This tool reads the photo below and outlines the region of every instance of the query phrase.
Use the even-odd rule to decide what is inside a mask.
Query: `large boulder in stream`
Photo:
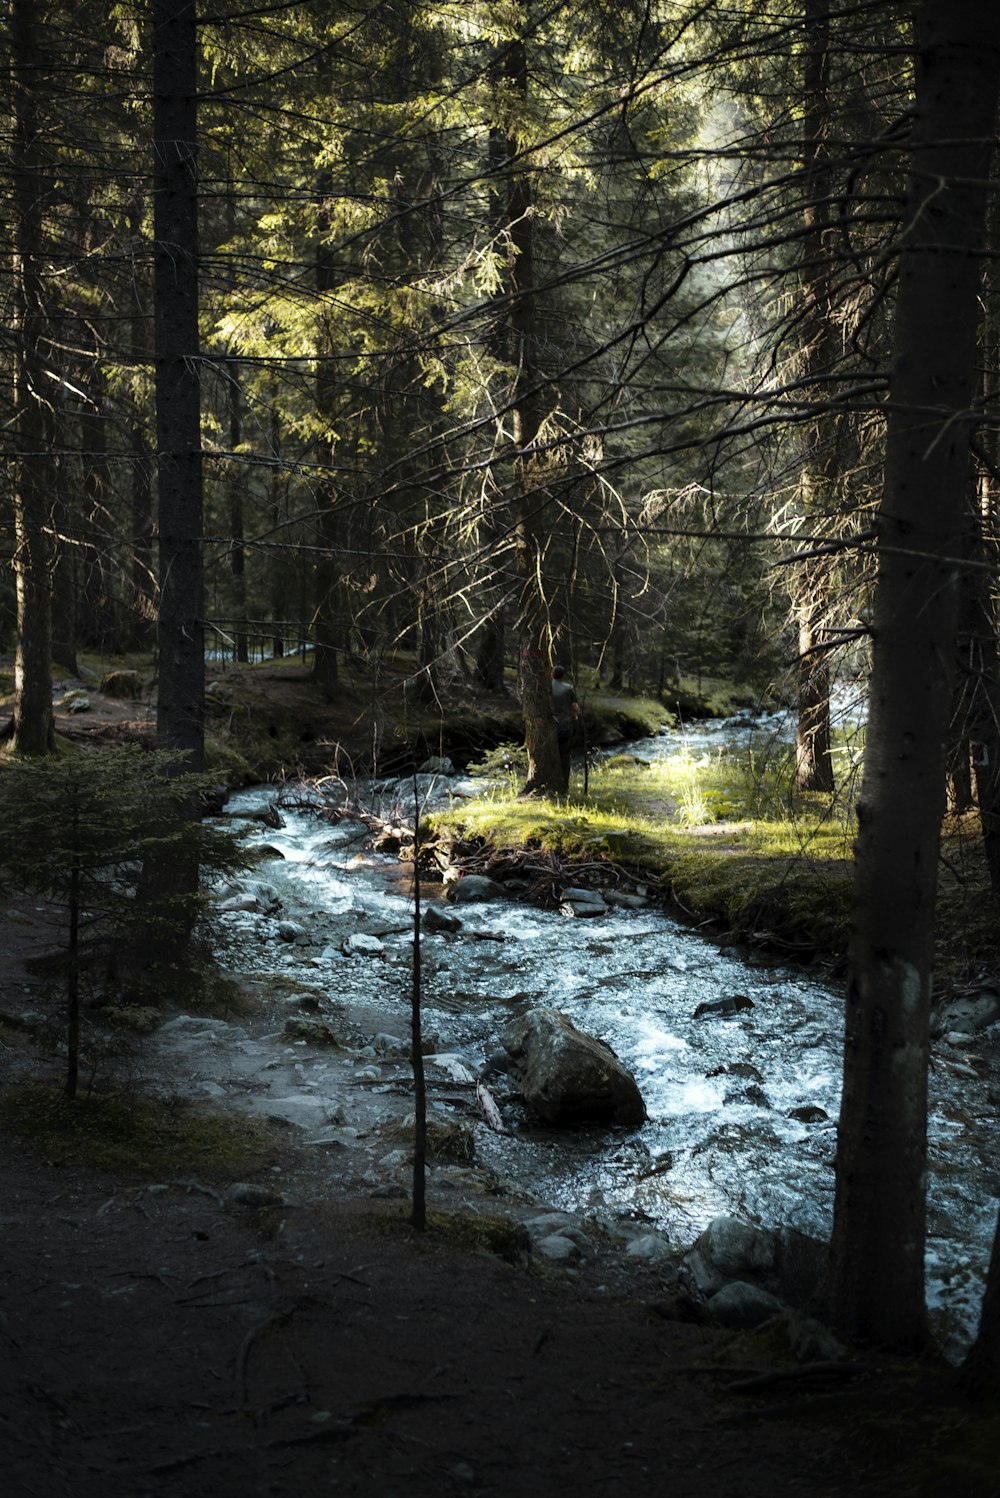
[[[546,1125],[561,1126],[592,1122],[638,1125],[646,1119],[646,1107],[633,1076],[606,1043],[578,1029],[567,1016],[554,1009],[539,1008],[509,1025],[500,1038],[512,1061],[508,1072],[530,1110]]]

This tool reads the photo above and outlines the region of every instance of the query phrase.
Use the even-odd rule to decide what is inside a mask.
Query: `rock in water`
[[[457,903],[466,903],[504,898],[505,892],[502,884],[486,876],[469,874],[463,876],[457,881],[449,884],[446,897],[449,901]]]
[[[737,995],[700,1003],[695,1008],[693,1018],[699,1018],[716,1016],[727,1017],[755,1008],[753,1002],[746,995],[738,994]]]
[[[422,917],[422,925],[425,930],[431,933],[454,933],[462,930],[462,922],[458,917],[442,910],[433,903],[425,907]]]
[[[577,1029],[570,1019],[555,1009],[535,1009],[506,1028],[501,1039],[512,1059],[511,1074],[527,1105],[541,1122],[551,1125],[572,1125],[587,1122],[612,1122],[637,1126],[646,1119],[646,1108],[634,1078],[606,1043]]]

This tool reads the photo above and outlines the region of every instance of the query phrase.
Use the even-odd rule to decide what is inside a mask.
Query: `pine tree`
[[[154,912],[137,902],[145,867],[192,862],[203,880],[247,866],[234,833],[211,822],[191,819],[189,809],[209,787],[208,779],[184,772],[184,755],[111,745],[96,751],[48,761],[7,759],[0,769],[0,881],[6,889],[45,895],[64,912],[65,940],[67,1054],[66,1095],[75,1096],[79,1072],[82,965],[96,938],[105,950],[104,972],[111,972],[114,957],[138,940],[146,944],[152,937],[159,951],[176,951],[202,906],[201,891],[164,883]]]
[[[846,1011],[844,1083],[839,1130],[832,1257],[834,1312],[847,1333],[906,1349],[919,1346],[925,1333],[924,1270],[928,1032],[937,859],[945,786],[945,746],[950,714],[974,399],[980,268],[985,249],[986,197],[1000,89],[1000,17],[985,18],[973,0],[924,0],[919,19],[917,84],[908,201],[899,248],[899,275],[884,490],[879,515],[879,565],[873,625],[873,669],[857,849]]]

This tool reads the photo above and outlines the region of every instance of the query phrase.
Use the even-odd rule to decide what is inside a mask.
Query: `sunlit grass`
[[[517,800],[518,764],[496,760],[494,787],[480,799],[434,817],[434,828],[444,842],[478,844],[513,853],[526,847],[547,850],[570,866],[605,861],[657,888],[698,924],[839,968],[846,958],[852,891],[858,739],[837,744],[838,789],[834,795],[796,793],[792,752],[781,746],[732,752],[693,753],[686,747],[647,764],[625,749],[591,766],[587,777],[575,772],[565,801]],[[990,893],[978,817],[972,814],[945,822],[939,885],[935,985],[940,993],[972,981],[996,964],[996,902]]]
[[[601,849],[618,852],[626,842],[639,862],[675,855],[693,843],[722,846],[766,857],[808,857],[825,861],[849,859],[855,830],[853,812],[845,799],[787,794],[776,771],[748,779],[742,764],[721,754],[697,757],[684,750],[647,765],[625,752],[591,768],[585,783],[582,771],[574,772],[568,797],[562,800],[518,799],[516,776],[495,784],[481,798],[431,818],[436,830],[450,828],[469,838],[481,838],[502,849],[528,845],[570,855]]]
[[[496,789],[480,799],[430,817],[430,828],[437,833],[449,831],[469,840],[481,840],[502,851],[525,847],[538,848],[569,858],[598,853],[615,854],[627,841],[639,857],[641,842],[670,834],[670,829],[654,826],[641,813],[575,798],[572,793],[567,800],[518,799],[513,788]]]
[[[654,835],[665,820],[675,842],[678,832],[696,834],[701,840],[723,838],[728,845],[766,856],[809,856],[825,860],[850,858],[855,827],[852,801],[843,793],[833,796],[796,794],[793,784],[794,768],[790,754],[783,751],[773,757],[735,756],[720,751],[699,755],[684,748],[643,768],[630,755],[615,757],[589,775],[587,810],[613,808],[628,821],[640,820]]]
[[[494,850],[542,849],[572,864],[603,859],[659,886],[692,918],[720,925],[744,939],[768,941],[801,954],[821,953],[839,961],[846,943],[854,817],[848,797],[796,796],[791,788],[792,762],[787,753],[757,760],[720,753],[694,754],[684,748],[648,764],[627,752],[604,759],[587,773],[575,772],[566,800],[518,799],[513,775],[479,799],[432,818],[434,831],[445,840],[486,844]]]

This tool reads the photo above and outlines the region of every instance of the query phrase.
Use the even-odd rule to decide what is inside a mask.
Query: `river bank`
[[[42,1472],[51,1492],[82,1492],[79,1471],[156,1493],[265,1491],[291,1468],[297,1480],[336,1481],[340,1491],[383,1498],[394,1484],[414,1496],[444,1490],[571,1492],[592,1479],[715,1498],[807,1488],[816,1495],[991,1493],[992,1473],[960,1472],[962,1446],[978,1439],[975,1413],[961,1408],[945,1374],[861,1358],[851,1371],[799,1375],[790,1399],[787,1351],[704,1323],[677,1292],[674,1261],[643,1260],[595,1232],[589,1250],[561,1263],[511,1258],[512,1236],[460,1242],[455,1225],[488,1217],[489,1195],[468,1206],[475,1176],[454,1160],[437,1168],[431,1234],[416,1240],[407,1226],[399,1140],[349,1138],[365,1110],[406,1113],[404,1062],[365,1045],[401,1024],[406,935],[398,932],[399,961],[341,962],[312,972],[320,1006],[357,984],[348,1012],[318,1015],[301,983],[275,955],[297,946],[277,934],[277,912],[247,911],[249,925],[264,928],[257,975],[260,1004],[251,1015],[193,1015],[171,1033],[187,1039],[176,1074],[177,1117],[189,1112],[192,1088],[211,1115],[241,1099],[295,1096],[301,1109],[343,1095],[344,1117],[308,1134],[272,1123],[252,1151],[179,1167],[168,1151],[152,1172],[88,1166],[51,1135],[4,1148],[3,1168],[13,1220],[5,1286],[8,1329],[17,1345],[5,1441],[27,1495]],[[363,1044],[320,1053],[303,1037],[285,1037],[284,1072],[253,1070],[247,1046],[280,1030],[293,1011],[308,1020],[350,1020]],[[172,1088],[161,1050],[150,1048],[150,1084]],[[734,1098],[725,1106],[764,1115],[761,1097]],[[128,1063],[133,1097],[142,1097],[144,1068]],[[178,1342],[187,1302],[203,1313]],[[95,1346],[102,1414],[90,1392]],[[647,1189],[662,1188],[672,1172],[652,1170]],[[266,1096],[254,1090],[268,1075],[281,1083]],[[324,856],[348,864],[360,849]],[[760,1375],[762,1386],[728,1389]],[[386,1171],[372,1179],[375,1153]]]
[[[559,1494],[622,1482],[650,1498],[668,1490],[688,1498],[770,1498],[780,1490],[840,1498],[857,1493],[986,1498],[994,1473],[967,1454],[985,1435],[977,1413],[961,1405],[946,1371],[857,1354],[804,1367],[773,1331],[735,1332],[709,1323],[677,1277],[676,1257],[629,1253],[652,1236],[642,1211],[631,1220],[632,1237],[599,1232],[600,1211],[569,1215],[560,1259],[529,1250],[532,1223],[543,1217],[556,1238],[562,1214],[510,1190],[488,1186],[490,1170],[455,1157],[432,1163],[430,1231],[416,1236],[407,1223],[406,1136],[388,1127],[411,1107],[405,1060],[389,1043],[405,1031],[406,944],[393,902],[406,899],[383,856],[391,887],[371,915],[307,893],[301,910],[232,909],[226,961],[253,1002],[247,1010],[170,1015],[136,1052],[118,1056],[119,1122],[117,1168],[93,1164],[95,1146],[110,1160],[108,1125],[75,1145],[57,1117],[25,1138],[26,1094],[15,1095],[0,1145],[5,1205],[1,1451],[13,1493],[95,1498],[108,1488],[183,1498],[210,1490],[225,1498],[322,1484],[362,1498],[453,1492]],[[360,846],[313,826],[297,875],[349,881]],[[23,1035],[4,1030],[6,1095],[40,1060]],[[323,907],[318,927],[303,949],[278,933],[279,921]],[[379,928],[384,952],[349,958],[338,947],[359,924]],[[432,957],[441,998],[454,999],[460,978],[441,971],[447,943]],[[319,1048],[304,1032],[318,1022],[341,1028],[341,1044]],[[463,1089],[438,1070],[434,1098],[454,1110]],[[469,995],[456,1016],[468,1052],[474,1011]],[[650,1172],[645,1189],[669,1192],[672,1169]],[[501,946],[481,981],[495,991],[504,960]],[[215,1119],[226,1132],[191,1134],[190,1123]],[[44,911],[21,934],[44,942]],[[147,1100],[157,1093],[165,1107],[147,1128]],[[254,1123],[241,1143],[231,1130],[234,1115]],[[434,1022],[456,1014],[431,1000]],[[302,961],[313,963],[308,989],[299,975]],[[761,1098],[726,1105],[760,1111]],[[328,959],[320,943],[340,934]],[[506,981],[521,985],[516,960]],[[42,1067],[57,1080],[57,1058]]]
[[[331,1491],[357,1498],[439,1498],[442,1493],[565,1495],[627,1487],[641,1498],[771,1498],[782,1491],[830,1498],[985,1495],[993,1490],[962,1473],[959,1437],[976,1432],[934,1373],[873,1360],[790,1379],[767,1347],[674,1319],[649,1279],[617,1292],[595,1278],[533,1273],[433,1230],[418,1240],[379,1203],[334,1203],[324,1211],[285,1213],[280,1233],[261,1211],[224,1208],[207,1192],[41,1162],[14,1162],[4,1150],[5,1248],[3,1290],[5,1356],[0,1364],[0,1453],[11,1498],[100,1498],[109,1491],[169,1498]]]
[[[567,805],[496,796],[434,829],[450,846],[467,842],[472,859],[537,847],[574,866],[598,859],[653,882],[684,918],[726,940],[816,966],[839,981],[844,969],[850,913],[854,795],[858,752],[842,734],[838,749],[838,789],[834,797],[793,796],[787,756],[787,716],[761,714],[751,689],[709,680],[672,685],[661,700],[637,699],[581,685],[585,725]],[[459,682],[430,702],[414,691],[402,660],[373,673],[364,663],[346,661],[332,701],[317,692],[304,663],[273,660],[251,668],[215,663],[207,673],[207,754],[210,770],[229,787],[337,772],[346,777],[399,774],[430,756],[446,756],[458,765],[499,763],[521,739],[521,716],[514,695],[493,696]],[[999,984],[995,900],[991,897],[975,813],[946,820],[939,880],[935,987],[942,1001],[987,981]],[[94,660],[81,668],[81,678],[57,682],[56,725],[67,747],[125,738],[152,740],[155,688],[148,662]],[[631,748],[669,721],[687,724],[696,747],[665,781]],[[751,726],[759,720],[766,725],[757,745],[723,767],[714,735],[736,720]],[[114,691],[100,689],[109,676],[126,682]]]

